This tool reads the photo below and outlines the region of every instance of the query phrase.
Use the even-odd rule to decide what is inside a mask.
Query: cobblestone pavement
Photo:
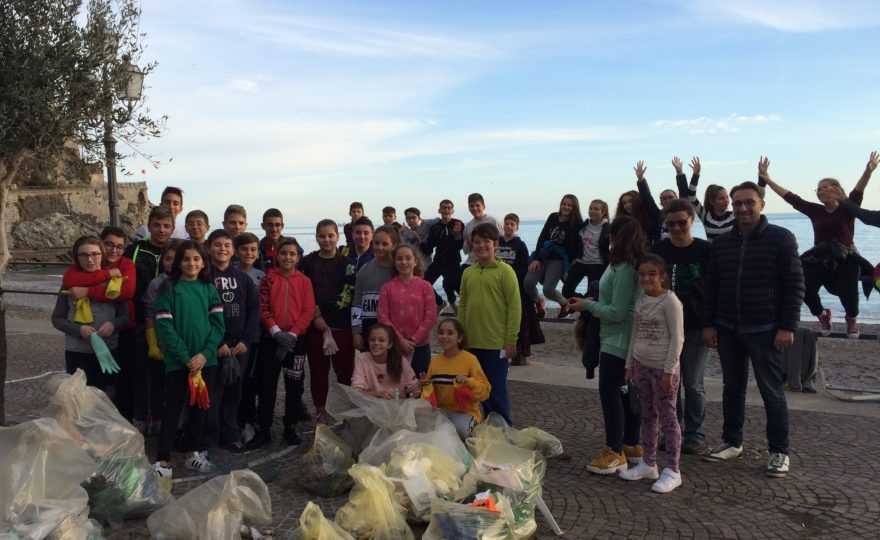
[[[520,426],[535,425],[561,438],[567,454],[548,463],[543,497],[568,538],[646,537],[665,538],[703,538],[880,537],[880,469],[874,460],[877,429],[875,419],[814,412],[791,411],[791,474],[784,480],[765,478],[764,414],[762,408],[748,407],[743,458],[726,463],[709,464],[694,456],[682,456],[683,486],[668,495],[650,493],[648,482],[629,483],[614,477],[600,477],[585,472],[585,465],[603,445],[601,410],[596,391],[520,382],[510,382],[515,423]],[[308,495],[298,484],[300,457],[310,442],[313,425],[302,425],[304,446],[291,451],[274,442],[267,449],[242,456],[211,453],[222,469],[237,468],[250,463],[267,480],[272,496],[274,525],[280,538],[295,526],[307,500],[315,501],[330,518],[346,501],[347,497],[323,498]],[[63,368],[61,335],[14,334],[10,336],[10,381]],[[46,403],[45,378],[7,383],[7,408],[12,421],[37,416]],[[147,538],[146,520],[135,520],[106,531],[109,538]],[[710,443],[717,443],[721,428],[720,404],[710,403],[705,427]],[[178,496],[193,488],[199,480],[187,477],[182,466],[177,466],[174,494]],[[553,538],[551,530],[539,515],[537,538]]]

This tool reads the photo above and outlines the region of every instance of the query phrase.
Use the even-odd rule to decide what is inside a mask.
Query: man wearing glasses
[[[764,403],[767,422],[766,430],[770,456],[765,472],[770,477],[781,478],[787,475],[789,468],[789,435],[788,410],[782,382],[783,349],[792,345],[799,320],[805,289],[803,272],[794,235],[786,229],[769,223],[761,213],[764,207],[763,190],[754,182],[745,182],[731,189],[732,204],[736,220],[733,230],[714,239],[705,278],[702,318],[704,343],[709,347],[718,349],[723,375],[723,427],[722,442],[703,456],[706,461],[717,462],[741,456],[749,358]]]
[[[702,340],[700,313],[702,302],[702,282],[712,245],[705,240],[694,238],[691,233],[695,212],[692,204],[687,199],[675,199],[665,204],[664,219],[669,236],[654,245],[651,250],[664,259],[670,287],[682,303],[684,310],[685,341],[680,357],[681,383],[676,410],[679,422],[683,423],[681,452],[685,454],[703,454],[705,450],[705,435],[702,428],[706,412],[706,398],[703,381],[708,351]],[[684,394],[684,407],[681,398],[682,390]]]

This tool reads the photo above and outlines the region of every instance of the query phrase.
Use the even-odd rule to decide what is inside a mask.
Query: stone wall
[[[31,250],[69,248],[77,237],[83,234],[96,233],[109,222],[108,194],[105,184],[93,180],[89,183],[77,186],[46,188],[34,187],[12,188],[7,202],[6,231],[9,236],[10,248]],[[145,182],[123,182],[118,184],[119,213],[121,225],[129,236],[133,237],[135,228],[141,223],[145,223],[151,207]]]

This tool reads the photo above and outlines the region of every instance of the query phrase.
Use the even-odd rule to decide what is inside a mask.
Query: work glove
[[[326,356],[331,356],[338,352],[339,348],[332,334],[332,331],[329,327],[324,330],[323,335],[323,351]]]
[[[74,322],[81,324],[90,324],[94,323],[94,318],[88,297],[75,300],[75,307]]]
[[[294,351],[298,339],[297,336],[289,332],[278,332],[273,336],[277,343],[276,356],[278,360],[284,359],[287,354]]]
[[[97,332],[93,332],[90,336],[91,345],[98,359],[102,373],[109,374],[120,372],[120,367],[116,362],[102,337]]]
[[[158,345],[157,334],[155,328],[145,328],[145,335],[146,341],[148,348],[148,357],[155,360],[162,361],[163,359],[163,354]]]
[[[121,293],[121,288],[124,277],[115,277],[110,279],[106,288],[105,293],[106,297],[112,299],[118,298]]]
[[[228,386],[238,381],[241,377],[241,367],[238,358],[234,356],[228,356],[220,359],[221,361],[221,379],[224,386]]]

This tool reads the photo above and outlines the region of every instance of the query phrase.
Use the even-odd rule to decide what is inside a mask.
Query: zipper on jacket
[[[737,319],[739,324],[742,325],[741,306],[741,282],[744,257],[747,241],[747,239],[744,235],[740,251],[739,263],[737,271],[736,288],[736,303]]]

